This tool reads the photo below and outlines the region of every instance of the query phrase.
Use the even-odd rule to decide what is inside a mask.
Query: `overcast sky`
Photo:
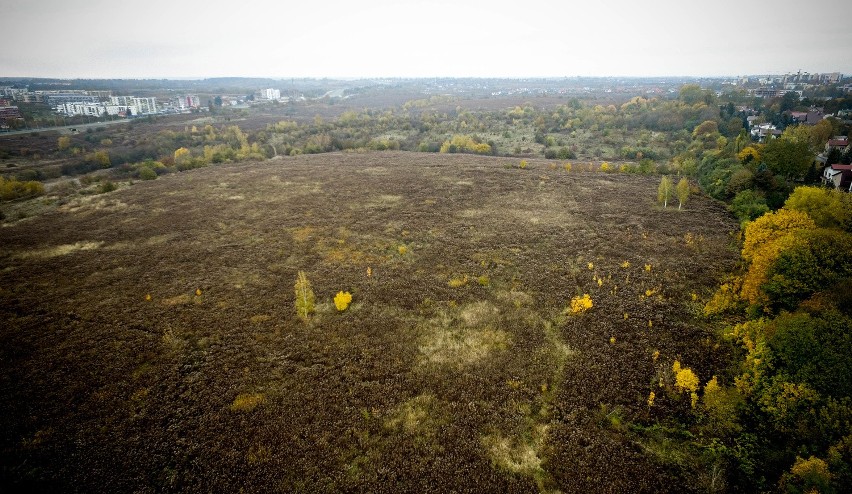
[[[507,1],[452,0],[364,0],[272,1],[166,0],[3,0],[0,9],[4,34],[0,47],[0,76],[83,78],[169,78],[234,76],[295,77],[484,77],[742,75],[803,71],[852,73],[852,33],[846,0],[701,1],[691,0],[521,0]]]

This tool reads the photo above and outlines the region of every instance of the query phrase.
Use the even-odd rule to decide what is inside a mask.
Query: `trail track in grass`
[[[57,488],[64,491],[309,492],[529,492],[534,490],[572,492],[681,492],[692,488],[635,444],[626,432],[601,421],[602,406],[636,422],[652,419],[646,401],[660,370],[679,357],[706,382],[723,359],[703,326],[692,319],[699,302],[738,258],[729,233],[737,226],[720,204],[695,194],[682,212],[655,205],[658,177],[562,169],[560,163],[534,160],[522,171],[513,158],[391,153],[313,155],[213,167],[166,176],[103,195],[69,202],[54,212],[0,229],[0,393],[0,482],[11,487]],[[316,310],[307,326],[295,316],[294,285],[298,271],[305,271],[316,295]],[[584,313],[565,314],[572,297],[589,293],[594,306]],[[352,306],[338,313],[331,300],[339,290],[353,293]]]

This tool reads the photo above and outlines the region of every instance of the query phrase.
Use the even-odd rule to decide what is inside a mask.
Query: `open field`
[[[692,367],[703,381],[719,370],[726,357],[693,314],[739,256],[729,233],[738,227],[722,206],[696,193],[682,211],[655,205],[658,177],[564,169],[541,159],[520,170],[517,159],[389,152],[308,155],[206,168],[167,175],[107,194],[76,197],[49,213],[0,227],[0,421],[0,484],[17,491],[35,487],[59,491],[314,492],[688,492],[701,482],[665,466],[624,423],[649,423],[690,405],[663,397],[650,409],[646,397],[676,358]],[[305,272],[317,297],[316,311],[306,325],[295,315],[293,286],[299,270]],[[565,313],[573,297],[587,294],[594,304],[587,312]],[[351,307],[337,312],[331,300],[342,289],[354,294]]]

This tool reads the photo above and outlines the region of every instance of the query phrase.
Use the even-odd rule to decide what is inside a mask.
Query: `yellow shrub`
[[[350,304],[352,300],[352,296],[350,292],[339,291],[334,298],[334,304],[338,311],[343,311],[347,309]]]
[[[235,398],[230,407],[231,411],[251,411],[264,401],[264,395],[261,393],[241,393]]]
[[[603,162],[600,167],[600,170],[604,172],[608,172],[612,171],[612,166],[607,162]]]
[[[570,310],[572,314],[582,313],[588,310],[593,307],[593,302],[588,294],[584,294],[582,297],[578,296],[572,298]]]
[[[469,279],[467,275],[463,275],[462,277],[451,278],[448,282],[448,286],[452,288],[459,288],[464,286],[468,284]]]
[[[704,314],[708,317],[725,313],[737,308],[739,301],[739,293],[742,287],[742,280],[736,276],[728,283],[723,283],[710,300],[704,307]]]
[[[698,390],[699,380],[697,376],[692,370],[687,367],[681,367],[679,361],[675,361],[672,368],[675,375],[675,387],[680,391],[685,391],[694,392]]]
[[[37,181],[27,181],[23,182],[13,178],[7,179],[0,176],[0,200],[12,200],[29,197],[35,197],[44,194],[45,190],[43,184]]]

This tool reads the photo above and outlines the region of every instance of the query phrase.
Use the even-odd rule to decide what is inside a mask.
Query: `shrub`
[[[111,166],[111,162],[109,154],[105,150],[101,150],[90,154],[87,154],[84,158],[86,162],[96,165],[101,168],[108,168]]]
[[[139,170],[138,175],[140,179],[145,180],[153,180],[157,178],[157,173],[152,169],[146,166],[142,166]]]
[[[70,137],[66,136],[60,136],[57,141],[57,146],[60,151],[67,149],[70,147],[71,140]]]
[[[570,308],[570,313],[573,314],[583,313],[592,308],[593,306],[593,302],[588,294],[584,294],[583,296],[577,296],[572,298]]]
[[[350,304],[352,300],[352,296],[350,292],[339,291],[334,298],[334,304],[338,311],[345,311]]]
[[[699,384],[699,380],[696,374],[690,369],[686,367],[681,367],[680,362],[676,360],[673,364],[672,370],[675,375],[675,388],[681,392],[690,392],[691,406],[694,408],[698,400],[697,392]]]
[[[0,200],[5,201],[39,196],[44,194],[45,190],[42,183],[35,181],[29,181],[23,182],[13,178],[7,179],[0,177]]]
[[[107,181],[102,182],[98,189],[98,193],[102,194],[103,193],[108,193],[116,190],[117,186],[111,181],[107,180]]]
[[[233,411],[251,411],[259,405],[264,402],[264,395],[261,393],[241,393],[235,398],[229,408]]]
[[[492,154],[492,148],[489,144],[481,142],[479,138],[475,136],[474,137],[463,135],[454,135],[450,140],[446,140],[441,146],[439,151],[442,153],[468,153],[488,155]]]
[[[448,281],[448,286],[452,288],[459,288],[467,285],[469,281],[467,274],[462,276],[453,278]]]
[[[564,160],[565,159],[576,159],[576,153],[572,150],[566,147],[559,148],[556,158]]]

